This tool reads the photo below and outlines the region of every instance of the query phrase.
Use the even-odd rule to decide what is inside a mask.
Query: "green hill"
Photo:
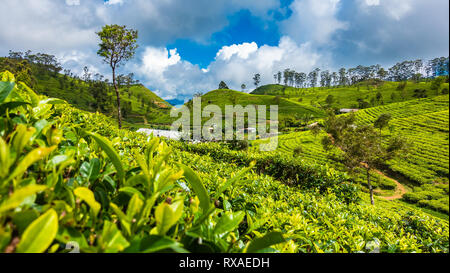
[[[448,92],[449,84],[444,82],[438,90],[432,90],[432,81],[416,83],[411,81],[406,83],[393,82],[367,81],[351,86],[342,87],[324,88],[319,87],[313,88],[297,88],[275,84],[262,86],[253,91],[251,94],[260,95],[264,95],[281,96],[290,100],[313,106],[328,105],[327,99],[331,94],[331,107],[338,108],[359,108],[357,109],[368,108],[398,102],[410,100],[425,96],[430,97],[440,95],[444,92]],[[418,92],[417,90],[423,90]]]
[[[431,98],[418,99],[361,110],[356,113],[356,124],[372,124],[382,113],[389,113],[392,117],[389,128],[382,130],[384,142],[393,136],[400,135],[409,139],[412,143],[410,154],[406,157],[398,158],[387,162],[385,173],[402,181],[410,192],[403,195],[403,200],[437,211],[448,213],[449,199],[448,193],[449,161],[449,95],[444,95]],[[327,153],[322,146],[321,140],[325,133],[315,136],[309,131],[283,135],[279,137],[279,145],[277,151],[310,162],[329,165],[341,170],[345,170],[341,164],[329,158]],[[372,175],[381,195],[392,194],[389,190],[393,190],[397,187],[383,175],[373,171]],[[252,150],[257,151],[259,144],[265,140],[260,140],[252,143]],[[358,181],[364,184],[364,179],[355,176]]]
[[[90,113],[34,93],[21,85],[15,86],[13,75],[0,75],[0,124],[8,125],[0,128],[0,161],[4,170],[0,174],[0,252],[38,252],[65,253],[67,242],[77,242],[82,253],[189,252],[240,253],[257,251],[291,253],[349,253],[378,251],[384,253],[403,252],[448,252],[449,232],[448,220],[443,220],[398,201],[389,202],[382,200],[370,206],[367,195],[359,193],[348,181],[347,177],[326,166],[298,163],[280,158],[262,157],[258,154],[221,149],[220,144],[191,145],[181,142],[168,142],[155,138],[149,141],[147,136],[127,130],[118,130],[112,119],[100,113]],[[281,177],[295,176],[300,185],[284,184]],[[187,151],[181,145],[205,150],[202,155]],[[304,172],[289,172],[288,166]],[[33,234],[39,234],[38,241]]]
[[[202,96],[202,107],[210,104],[217,105],[221,108],[224,114],[226,104],[227,105],[240,105],[244,106],[251,105],[263,105],[267,106],[267,111],[268,113],[271,105],[278,105],[279,109],[279,118],[284,119],[290,117],[300,119],[303,117],[308,116],[312,118],[320,118],[325,116],[325,112],[323,110],[286,99],[279,96],[262,95],[254,95],[226,89],[212,91]],[[190,107],[192,107],[192,100],[186,104]]]
[[[106,81],[94,80],[86,81],[56,72],[42,65],[38,64],[30,63],[24,60],[18,60],[7,58],[0,58],[0,71],[7,70],[19,75],[18,79],[25,82],[40,94],[46,95],[51,97],[63,99],[80,109],[91,112],[101,112],[113,118],[116,114],[117,110],[116,95],[111,85]],[[171,124],[170,113],[171,105],[165,101],[141,84],[135,84],[128,86],[121,86],[120,90],[122,102],[121,106],[124,120],[125,126],[138,128],[158,125],[167,125]]]

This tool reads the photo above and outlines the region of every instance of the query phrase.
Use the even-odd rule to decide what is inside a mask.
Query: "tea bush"
[[[370,252],[377,249],[383,252],[448,252],[449,238],[448,221],[440,220],[401,206],[393,208],[381,201],[375,206],[367,205],[367,197],[360,193],[339,173],[315,166],[291,164],[291,169],[284,171],[282,166],[291,163],[281,159],[271,168],[272,159],[226,150],[221,153],[229,159],[220,161],[207,155],[198,155],[184,150],[180,143],[165,143],[158,139],[124,130],[117,130],[112,120],[100,114],[87,113],[71,107],[62,101],[39,96],[6,72],[0,76],[0,252],[67,252],[66,246],[77,246],[81,252],[314,252]],[[347,202],[341,193],[362,197],[362,203]],[[266,171],[279,177],[280,181],[262,173]],[[289,182],[300,187],[292,187],[282,182]],[[295,170],[300,178],[292,179]]]
[[[258,244],[252,244],[252,240],[240,226],[245,216],[244,211],[218,209],[198,176],[190,167],[171,160],[172,150],[156,137],[147,142],[143,136],[113,129],[111,124],[104,116],[85,113],[68,107],[63,101],[38,96],[23,83],[16,83],[13,75],[5,71],[0,76],[0,113],[0,251],[11,252],[64,252],[66,244],[75,245],[83,252],[238,252],[249,251],[256,252],[277,243],[283,243],[284,239],[280,233],[272,232],[259,237]],[[108,136],[116,135],[111,141],[98,134],[103,132]],[[87,131],[91,126],[96,128],[97,134]],[[225,192],[230,184],[224,184],[220,191]],[[238,182],[244,172],[232,179]],[[180,182],[190,186],[182,189]]]
[[[171,145],[186,151],[203,155],[208,155],[217,160],[228,162],[232,162],[242,166],[246,166],[255,161],[255,167],[258,173],[265,173],[289,185],[297,186],[302,189],[317,190],[321,193],[325,193],[329,190],[344,198],[349,203],[358,201],[358,187],[352,184],[350,177],[327,166],[323,166],[314,164],[309,164],[291,157],[286,157],[279,154],[272,154],[250,153],[230,150],[218,143],[205,143],[192,145],[180,142],[171,142]]]

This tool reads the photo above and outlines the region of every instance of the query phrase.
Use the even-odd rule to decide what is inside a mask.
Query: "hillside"
[[[352,86],[325,88],[320,87],[312,88],[296,88],[288,86],[278,85],[267,85],[259,87],[250,94],[259,95],[268,95],[281,96],[287,98],[292,101],[300,102],[307,105],[319,106],[320,105],[327,105],[326,99],[331,95],[331,107],[338,108],[368,108],[398,102],[417,99],[418,94],[415,90],[425,90],[419,95],[430,97],[436,96],[446,92],[448,93],[449,83],[443,83],[438,90],[432,90],[432,81],[417,83],[409,80],[404,86],[404,83],[394,82],[366,81]]]
[[[77,242],[81,252],[155,252],[159,251],[180,252],[287,252],[291,253],[356,252],[371,252],[376,248],[381,252],[448,252],[448,221],[437,218],[407,205],[380,200],[375,206],[369,205],[367,195],[358,192],[345,175],[327,167],[291,161],[277,155],[267,157],[222,149],[219,144],[190,145],[182,142],[172,142],[168,145],[155,137],[149,143],[148,137],[128,130],[118,130],[113,119],[99,113],[91,113],[77,109],[59,100],[49,99],[15,83],[14,76],[4,72],[0,77],[0,119],[11,126],[1,127],[0,142],[1,163],[8,171],[0,172],[0,228],[3,238],[0,245],[0,252],[64,252],[67,242]],[[260,248],[254,241],[271,241]],[[38,234],[39,240],[29,234]],[[270,168],[266,168],[268,162],[272,162]],[[168,219],[163,225],[161,219]],[[292,183],[284,183],[291,178]]]
[[[86,81],[67,75],[55,72],[50,69],[39,64],[29,63],[23,60],[16,60],[8,58],[0,58],[0,71],[7,70],[21,75],[20,79],[32,87],[37,93],[46,95],[51,97],[63,99],[80,109],[92,112],[98,111],[110,116],[115,116],[117,111],[117,105],[115,92],[107,81],[95,80]],[[122,111],[124,120],[126,126],[135,128],[142,127],[148,127],[150,124],[155,125],[171,125],[170,110],[172,106],[141,84],[135,84],[128,86],[121,86],[120,90],[122,101]]]
[[[392,136],[400,135],[409,139],[413,143],[409,156],[402,158],[398,158],[387,163],[388,170],[384,171],[384,175],[374,172],[372,174],[375,186],[379,189],[379,194],[384,196],[392,194],[396,187],[392,179],[386,179],[387,175],[401,180],[410,192],[402,197],[406,201],[444,213],[448,213],[449,200],[448,193],[449,159],[449,95],[444,95],[431,98],[419,99],[361,110],[356,113],[356,124],[372,124],[382,113],[389,113],[392,117],[389,127],[381,131],[385,142]],[[315,136],[309,131],[291,133],[279,137],[279,146],[277,151],[299,159],[322,164],[328,164],[341,170],[345,170],[341,164],[329,158],[321,143],[324,133]],[[263,140],[252,142],[252,149],[256,151]],[[364,184],[364,179],[356,177],[360,183]],[[298,150],[298,154],[293,153]],[[340,151],[335,151],[338,155]]]
[[[202,100],[202,107],[210,104],[217,105],[221,108],[224,114],[226,105],[239,105],[243,106],[252,105],[265,105],[268,113],[271,105],[278,105],[279,109],[279,116],[280,120],[288,118],[294,118],[299,120],[307,116],[311,118],[320,118],[325,116],[325,112],[323,110],[299,103],[275,96],[265,95],[254,95],[227,89],[220,90],[215,90],[201,96]],[[192,107],[192,100],[186,104],[190,107]]]

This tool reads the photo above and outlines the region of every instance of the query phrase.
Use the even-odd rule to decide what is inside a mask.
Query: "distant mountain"
[[[185,103],[184,100],[177,99],[174,99],[170,100],[166,100],[167,102],[173,106],[183,105]]]

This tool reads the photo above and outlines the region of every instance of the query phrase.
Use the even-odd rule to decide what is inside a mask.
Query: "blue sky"
[[[0,55],[7,55],[8,50],[30,50],[55,54],[66,67],[79,74],[84,66],[88,66],[91,71],[109,75],[109,70],[96,55],[98,41],[95,34],[104,24],[121,24],[140,30],[139,49],[134,59],[121,69],[122,73],[134,73],[139,80],[162,97],[168,99],[187,99],[197,92],[206,92],[216,88],[222,79],[232,88],[239,89],[243,83],[252,88],[252,74],[261,73],[263,84],[273,82],[272,74],[287,68],[308,72],[314,68],[337,70],[342,67],[377,64],[389,66],[401,60],[449,56],[449,0],[220,0],[39,0],[2,0],[2,9],[9,10],[0,17],[0,24],[7,27],[0,28]]]

